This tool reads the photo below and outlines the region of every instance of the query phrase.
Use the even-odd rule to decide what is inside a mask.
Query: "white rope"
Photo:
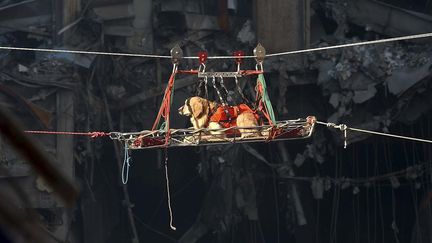
[[[125,142],[124,153],[124,160],[123,162],[121,176],[122,182],[124,185],[128,183],[129,176],[130,162],[131,158],[129,154],[129,150],[127,144],[127,142]]]
[[[373,131],[349,127],[344,124],[326,123],[327,122],[316,121],[317,124],[326,125],[326,126],[344,131],[345,135],[345,141],[346,139],[346,131],[348,130],[365,133],[395,138],[419,142],[428,143],[432,143],[432,140],[418,138],[406,136],[398,135],[387,133]]]
[[[168,168],[167,164],[168,160],[168,152],[166,147],[165,150],[165,159],[164,163],[165,171],[166,187],[167,191],[167,200],[169,212],[170,218],[170,227],[172,230],[176,230],[176,228],[173,224],[173,214],[171,204],[170,188],[169,183]]]
[[[89,51],[75,50],[53,49],[38,48],[16,47],[0,46],[0,50],[7,50],[28,51],[48,52],[55,53],[62,53],[83,54],[96,55],[117,56],[135,57],[152,58],[164,58],[171,59],[171,56],[156,55],[150,54],[141,54],[127,53],[109,52]]]
[[[423,139],[412,137],[397,135],[385,133],[378,132],[365,130],[356,128],[348,128],[349,130],[366,133],[377,135],[390,137],[402,139],[415,141],[420,142],[428,143],[432,143],[432,140]]]
[[[314,48],[282,52],[277,53],[267,54],[266,57],[272,57],[289,55],[302,53],[306,53],[320,51],[343,48],[350,47],[383,43],[399,41],[404,40],[408,40],[432,37],[432,31],[431,33],[427,33],[412,35],[390,38],[368,41],[329,46]],[[37,48],[18,47],[0,46],[0,50],[34,51],[44,52],[61,53],[86,54],[93,55],[121,56],[132,57],[155,58],[170,59],[173,57],[165,55],[143,54],[113,52],[84,51],[78,50],[51,49]],[[255,54],[248,56],[218,56],[208,57],[208,59],[232,59],[236,58],[249,59],[256,58]],[[199,59],[199,56],[187,56],[181,58],[185,59]]]
[[[277,53],[271,54],[267,54],[266,57],[270,57],[287,55],[303,53],[310,52],[320,51],[334,49],[350,47],[365,45],[369,45],[383,43],[399,41],[403,40],[407,40],[425,38],[432,37],[432,33],[423,33],[425,34],[420,34],[404,36],[399,37],[389,38],[377,40],[368,41],[352,43],[343,44],[339,45],[322,47],[314,48],[299,50],[284,52]]]

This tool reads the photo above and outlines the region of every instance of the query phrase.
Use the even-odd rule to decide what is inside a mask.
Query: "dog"
[[[241,104],[237,106],[222,106],[212,101],[197,96],[186,99],[185,104],[178,109],[179,115],[189,116],[194,129],[208,128],[210,130],[210,134],[219,136],[220,137],[230,134],[238,135],[236,133],[240,132],[241,139],[242,138],[261,135],[259,129],[253,127],[258,126],[258,117],[251,108],[244,104]],[[230,129],[225,132],[219,131],[211,131],[214,129],[219,129],[233,127],[231,126],[236,126],[240,129]],[[248,127],[248,129],[242,128],[240,127]]]

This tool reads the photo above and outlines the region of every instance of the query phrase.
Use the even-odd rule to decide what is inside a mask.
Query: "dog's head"
[[[179,113],[179,114],[196,118],[199,118],[205,115],[208,115],[211,110],[215,107],[215,103],[207,100],[203,98],[195,96],[190,98],[186,99],[185,104],[178,109]]]

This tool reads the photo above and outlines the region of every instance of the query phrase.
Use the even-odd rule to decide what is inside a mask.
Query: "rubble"
[[[387,86],[390,93],[398,96],[417,83],[423,80],[427,77],[431,75],[431,68],[432,62],[429,62],[421,66],[413,68],[411,67],[407,67],[393,72],[392,75],[385,80]]]
[[[396,123],[412,123],[430,110],[431,94],[428,84],[431,76],[431,47],[426,43],[410,42],[363,46],[292,56],[265,59],[264,67],[268,80],[271,98],[280,118],[320,114],[319,121],[341,122],[360,128],[377,131],[387,131]],[[14,100],[1,89],[0,100],[2,106],[13,108],[19,101],[21,113],[28,113],[33,116],[32,125],[53,129],[59,112],[55,106],[61,92],[71,92],[75,97],[74,125],[79,131],[104,130],[138,131],[151,126],[172,65],[169,60],[144,60],[140,58],[97,57],[90,55],[36,53],[32,55],[1,50],[0,55],[0,85],[18,87]],[[202,49],[213,55],[231,55],[234,50],[242,49],[249,53],[257,43],[253,16],[237,14],[244,11],[242,1],[228,0],[226,12],[218,10],[218,4],[204,1],[155,1],[149,28],[155,33],[144,30],[148,16],[134,8],[134,3],[113,2],[90,5],[91,11],[75,19],[73,27],[67,28],[63,34],[75,31],[80,33],[70,38],[68,48],[111,51],[124,50],[167,55],[174,44],[179,43],[187,56],[194,56]],[[315,176],[334,166],[332,159],[337,152],[333,145],[341,145],[344,139],[341,132],[324,132],[320,129],[309,142],[285,145],[288,159],[273,151],[271,146],[254,145],[205,148],[200,151],[201,161],[196,165],[203,180],[209,183],[204,201],[196,220],[191,228],[183,229],[180,242],[196,242],[207,233],[226,234],[245,219],[256,223],[266,216],[260,213],[262,205],[270,205],[261,199],[268,190],[269,177],[301,175],[305,170]],[[334,45],[417,32],[427,32],[430,28],[430,17],[373,1],[350,1],[328,0],[314,5],[313,18],[320,24],[311,30],[314,37],[313,47]],[[115,157],[112,147],[100,142],[78,140],[73,153],[83,185],[88,185],[85,193],[94,194],[94,201],[99,201],[103,190],[116,187],[114,169],[105,163],[94,169],[98,163]],[[32,11],[7,19],[19,10],[18,6],[0,11],[9,11],[0,17],[0,45],[16,45],[28,41],[35,46],[50,48],[53,44],[46,41],[53,29],[50,25],[52,13]],[[278,191],[275,202],[280,204],[280,212],[298,221],[292,225],[311,226],[314,220],[307,220],[309,209],[304,194],[324,201],[332,183],[328,180],[318,177],[307,185],[306,193],[292,181],[287,187],[276,185]],[[197,77],[181,76],[176,81],[173,107],[178,108],[187,97],[196,94]],[[207,70],[235,70],[234,60],[208,60]],[[13,157],[4,160],[13,165],[11,171],[17,176],[27,176],[27,172]],[[395,17],[383,22],[388,11],[420,25],[407,26]],[[369,137],[350,132],[347,139],[350,146]],[[199,64],[194,60],[181,60],[181,68],[186,69],[196,68]],[[340,185],[342,189],[350,188],[353,194],[362,195],[358,187],[346,181]],[[253,98],[254,88],[247,79],[241,81],[248,96]],[[60,141],[51,138],[46,149],[56,154],[55,144]],[[85,215],[86,223],[104,220],[101,211],[98,219]],[[185,121],[173,114],[173,123],[187,126]],[[37,178],[34,185],[41,190],[50,191]],[[241,65],[254,68],[254,61],[247,60]],[[322,11],[329,20],[330,24],[320,19]],[[97,205],[90,199],[85,199],[85,205]],[[376,14],[371,18],[365,8]],[[17,30],[25,32],[25,37],[17,34]],[[181,169],[176,168],[176,173],[185,175]],[[108,206],[114,211],[121,211],[115,206]],[[186,151],[193,160],[194,152]],[[46,0],[39,4],[46,7]],[[333,31],[328,25],[336,25]],[[93,211],[85,207],[84,212]],[[110,116],[108,125],[105,118]],[[188,223],[195,221],[188,218]]]
[[[247,20],[243,25],[241,29],[238,33],[237,36],[237,40],[238,40],[243,43],[253,46],[256,42],[255,34],[252,28],[252,22],[249,20]]]

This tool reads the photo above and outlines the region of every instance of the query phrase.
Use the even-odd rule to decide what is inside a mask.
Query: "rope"
[[[241,97],[243,101],[244,102],[249,105],[251,105],[251,103],[246,97],[243,92],[241,87],[240,86],[237,76],[234,77],[237,90]]]
[[[416,39],[427,38],[432,37],[432,32],[428,33],[418,34],[413,35],[403,36],[383,39],[377,40],[360,42],[343,44],[339,45],[322,47],[283,52],[268,54],[267,53],[266,57],[273,57],[312,52],[351,47],[357,46],[368,45],[391,42]],[[163,55],[145,54],[126,53],[116,52],[106,52],[90,51],[74,50],[54,49],[34,48],[22,47],[0,46],[0,50],[34,51],[42,52],[61,53],[86,54],[93,55],[119,56],[151,58],[169,59],[173,58],[170,56]],[[235,59],[233,58],[251,59],[256,58],[255,54],[248,56],[218,56],[208,57],[208,59]],[[187,56],[182,59],[199,59],[199,56]]]
[[[366,45],[369,45],[383,43],[392,42],[404,40],[418,39],[423,38],[427,38],[432,37],[432,32],[431,32],[429,33],[428,33],[412,35],[397,37],[369,41],[352,43],[343,44],[339,45],[322,47],[306,49],[276,53],[266,55],[266,57],[271,57],[295,54],[313,52],[327,50],[343,48],[350,47]]]
[[[106,136],[110,136],[111,133],[101,132],[75,132],[57,131],[43,131],[31,130],[27,130],[29,131],[24,131],[24,133],[33,134],[41,134],[60,135],[67,135],[84,136],[88,136],[92,138],[94,138]]]
[[[165,90],[164,96],[157,116],[153,125],[152,130],[156,130],[162,116],[165,120],[165,124],[166,123],[165,129],[167,133],[167,135],[169,135],[170,128],[169,119],[170,108],[172,99],[174,82],[175,82],[175,76],[177,72],[177,65],[174,65],[173,70],[173,71],[168,82],[168,84]]]
[[[95,55],[116,56],[136,57],[151,58],[162,58],[171,59],[171,56],[158,55],[148,54],[141,54],[127,53],[109,52],[89,51],[75,50],[53,49],[38,48],[18,47],[0,46],[0,50],[7,50],[28,51],[48,52],[53,53],[62,53],[83,54]]]
[[[122,167],[122,182],[123,184],[127,184],[129,177],[129,175],[130,161],[132,157],[130,156],[129,151],[127,144],[127,142],[125,142],[124,153],[124,159]]]
[[[324,176],[313,177],[299,176],[280,176],[280,179],[290,181],[308,182],[319,181],[327,181],[335,185],[339,186],[346,182],[349,183],[349,186],[359,186],[370,187],[374,185],[379,182],[388,182],[392,178],[405,179],[409,181],[414,179],[407,178],[407,173],[416,173],[417,175],[430,174],[432,173],[432,171],[427,169],[427,163],[424,163],[413,166],[410,166],[404,169],[384,174],[378,175],[371,177],[358,178],[342,177],[338,176],[334,177]],[[393,186],[392,182],[384,185]],[[401,183],[400,186],[405,185]]]
[[[170,188],[169,184],[168,167],[167,162],[168,164],[168,151],[166,146],[165,149],[165,159],[164,163],[165,171],[166,187],[167,191],[167,202],[169,211],[170,219],[170,227],[172,230],[176,230],[176,228],[173,224],[173,214],[171,204]]]
[[[345,148],[346,146],[346,131],[349,130],[359,132],[376,135],[389,137],[413,141],[427,143],[432,143],[432,140],[418,138],[406,136],[398,135],[387,133],[372,131],[363,129],[348,127],[347,125],[343,124],[328,123],[319,121],[316,121],[317,124],[325,125],[332,128],[338,129],[344,132],[345,140]]]

